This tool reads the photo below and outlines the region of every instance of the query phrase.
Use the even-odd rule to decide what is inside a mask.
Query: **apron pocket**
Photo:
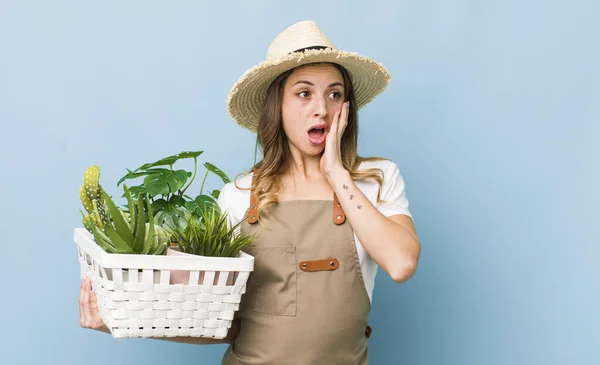
[[[275,247],[271,246],[264,246],[260,247],[251,247],[243,250],[254,257],[254,270],[249,276],[246,293],[242,298],[241,307],[256,312],[272,315],[295,316],[297,311],[297,303],[296,248],[292,246]]]

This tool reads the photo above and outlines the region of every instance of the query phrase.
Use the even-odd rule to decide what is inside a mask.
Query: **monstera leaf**
[[[177,195],[173,195],[168,201],[164,199],[156,199],[151,205],[154,212],[155,224],[167,226],[173,229],[173,227],[184,229],[192,213],[185,207],[186,201],[181,197]]]
[[[153,196],[161,195],[165,196],[176,192],[185,185],[186,181],[192,174],[184,170],[170,171],[168,170],[146,176],[144,180],[144,185],[148,193]]]
[[[213,210],[220,210],[216,200],[213,196],[203,195],[199,195],[192,201],[187,201],[185,205],[188,210],[195,213],[198,216],[202,216],[204,212],[210,209]]]
[[[182,152],[176,155],[169,156],[161,159],[157,161],[150,163],[146,163],[134,171],[146,170],[152,167],[159,166],[168,166],[172,165],[179,160],[183,159],[196,158],[204,152],[202,151],[185,151],[187,152]]]
[[[170,171],[169,169],[161,168],[151,168],[144,171],[141,171],[135,172],[128,169],[126,170],[129,172],[118,181],[117,186],[118,186],[126,180],[128,179],[132,179],[157,173],[166,172]]]
[[[229,177],[220,169],[213,165],[205,161],[204,165],[208,171],[209,171],[220,177],[223,182],[225,183],[229,183],[230,181]]]

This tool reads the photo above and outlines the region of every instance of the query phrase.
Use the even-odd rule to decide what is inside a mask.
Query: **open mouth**
[[[317,127],[311,128],[308,132],[309,139],[311,143],[316,144],[321,144],[325,141],[327,133],[326,128],[323,126],[319,126]]]
[[[320,138],[324,135],[325,131],[325,128],[312,128],[308,133],[311,138],[316,139]]]

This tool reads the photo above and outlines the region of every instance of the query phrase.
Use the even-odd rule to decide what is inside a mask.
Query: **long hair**
[[[280,175],[284,172],[291,154],[287,138],[285,134],[282,122],[282,101],[285,82],[294,69],[281,73],[270,85],[266,94],[265,104],[257,128],[257,145],[262,151],[263,159],[255,163],[251,170],[239,175],[244,175],[258,168],[256,180],[256,185],[251,187],[255,192],[258,204],[259,223],[262,212],[268,213],[268,208],[278,203],[277,194],[281,185]],[[381,190],[383,182],[383,172],[377,168],[366,169],[358,171],[358,168],[363,161],[385,160],[381,157],[361,157],[357,155],[358,143],[358,119],[353,85],[349,74],[345,68],[337,64],[333,64],[341,73],[344,81],[345,101],[349,101],[348,123],[342,136],[341,145],[341,157],[344,168],[350,172],[352,180],[359,180],[374,179],[379,185],[377,199],[380,203]],[[238,189],[242,189],[234,181],[234,183]]]

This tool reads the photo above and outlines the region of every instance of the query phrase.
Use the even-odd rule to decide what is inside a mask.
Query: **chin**
[[[324,152],[324,146],[311,146],[309,147],[302,152],[306,154],[306,155],[315,156],[319,156],[323,154]]]

